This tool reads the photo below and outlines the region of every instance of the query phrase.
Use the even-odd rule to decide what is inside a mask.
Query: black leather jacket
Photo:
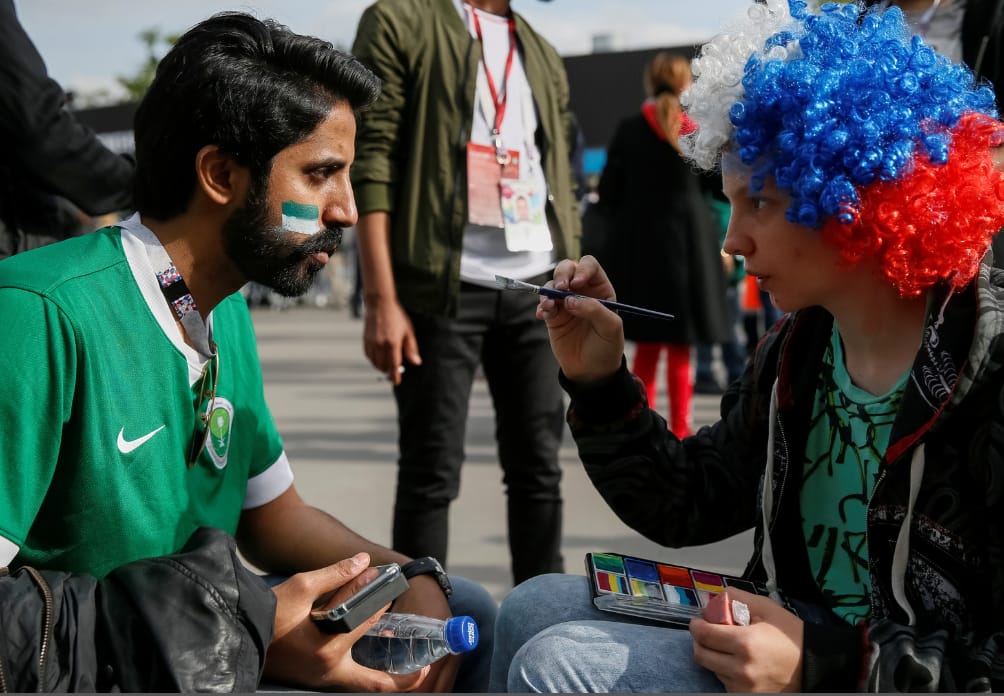
[[[263,580],[242,565],[232,538],[220,530],[200,528],[178,554],[135,561],[125,565],[99,580],[89,576],[24,567],[0,576],[0,692],[120,691],[125,692],[255,692],[273,630],[275,597]]]

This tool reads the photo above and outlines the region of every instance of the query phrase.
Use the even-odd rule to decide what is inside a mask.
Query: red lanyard
[[[471,5],[471,12],[477,37],[481,45],[482,57],[487,83],[495,109],[494,123],[491,134],[493,139],[497,158],[500,164],[508,163],[509,155],[503,146],[500,132],[506,108],[508,93],[507,85],[512,66],[516,46],[515,23],[511,11],[508,16],[509,46],[502,82],[502,94],[500,95],[490,71],[484,50],[484,42],[480,23],[477,12]]]

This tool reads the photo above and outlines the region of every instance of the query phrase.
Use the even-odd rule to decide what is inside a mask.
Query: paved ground
[[[347,308],[328,306],[322,308],[301,305],[279,311],[265,307],[253,310],[268,399],[294,469],[298,489],[306,500],[325,509],[362,534],[378,543],[389,544],[397,457],[395,407],[389,384],[371,367],[362,352],[362,321],[350,318]],[[452,509],[449,571],[479,581],[500,600],[511,587],[504,518],[504,499],[493,439],[492,410],[485,383],[477,383],[472,398],[461,493]],[[716,544],[677,550],[664,548],[644,539],[620,522],[589,484],[568,435],[562,451],[565,507],[563,550],[568,572],[583,573],[583,555],[588,551],[609,550],[726,572],[740,571],[751,545],[749,532]],[[718,397],[696,396],[695,423],[700,424],[716,418]]]

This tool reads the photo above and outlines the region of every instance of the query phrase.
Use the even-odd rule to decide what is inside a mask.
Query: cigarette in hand
[[[405,371],[405,365],[399,365],[396,370],[397,374],[403,374]],[[388,373],[385,378],[389,381],[393,381],[394,377],[393,373]]]

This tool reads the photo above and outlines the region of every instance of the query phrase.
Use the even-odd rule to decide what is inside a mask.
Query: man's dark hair
[[[164,221],[185,212],[196,185],[194,163],[197,152],[206,145],[215,145],[249,169],[254,182],[267,178],[274,155],[308,136],[339,102],[347,102],[356,113],[372,104],[381,88],[377,77],[352,56],[335,49],[328,41],[297,34],[271,20],[260,20],[244,13],[218,13],[187,31],[159,64],[154,80],[136,112],[134,125],[136,144],[135,206],[141,213]]]

